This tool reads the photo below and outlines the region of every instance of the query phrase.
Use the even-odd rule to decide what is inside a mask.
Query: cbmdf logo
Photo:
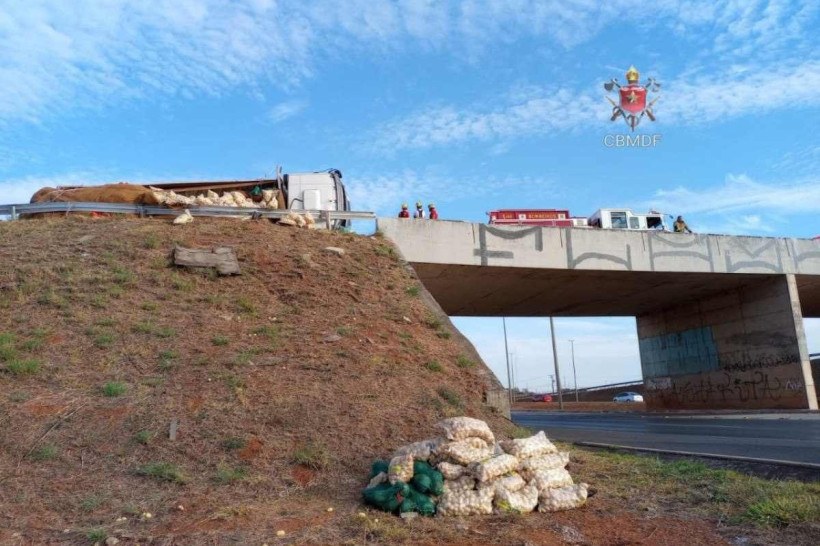
[[[640,82],[640,72],[632,65],[625,74],[627,85],[622,85],[614,78],[604,84],[605,91],[611,92],[617,88],[619,99],[617,103],[609,96],[605,96],[613,107],[611,118],[613,122],[621,117],[633,132],[645,116],[654,122],[656,118],[653,108],[660,96],[659,94],[650,100],[648,95],[657,93],[662,85],[652,78],[648,78],[643,86]]]

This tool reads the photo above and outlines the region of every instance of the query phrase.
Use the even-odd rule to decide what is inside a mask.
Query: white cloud
[[[435,49],[457,58],[474,57],[478,51],[486,55],[507,44],[534,37],[567,49],[589,40],[608,26],[636,20],[649,27],[672,28],[687,40],[708,43],[700,62],[712,62],[711,74],[741,60],[752,68],[771,68],[785,54],[816,60],[817,2],[729,2],[717,7],[709,0],[659,0],[652,5],[652,22],[629,0],[615,0],[603,4],[583,0],[549,3],[532,0],[469,0],[445,2],[430,0],[353,0],[343,3],[321,0],[306,3],[294,0],[180,0],[173,2],[113,2],[106,0],[77,0],[70,2],[31,1],[6,4],[0,15],[3,54],[0,60],[0,122],[18,120],[41,121],[49,116],[89,108],[99,108],[129,100],[167,95],[186,97],[221,94],[240,87],[254,94],[271,84],[289,88],[315,75],[318,62],[353,54],[373,56],[383,52]],[[544,97],[496,112],[451,112],[449,121],[432,132],[441,142],[470,138],[490,138],[493,134],[516,130],[537,131],[556,105]],[[528,125],[521,115],[534,114],[536,123]],[[815,77],[810,64],[803,76]],[[726,94],[714,93],[715,99],[726,99]],[[805,101],[808,91],[798,94]]]
[[[697,189],[681,187],[669,190],[664,189],[658,190],[647,204],[650,208],[666,211],[671,210],[684,210],[688,213],[734,213],[745,211],[765,210],[771,212],[795,214],[800,213],[820,213],[820,179],[816,178],[789,184],[780,184],[756,182],[745,174],[737,175],[729,174],[723,185]]]
[[[594,96],[580,95],[566,88],[543,90],[539,97],[532,97],[488,111],[469,109],[460,109],[450,106],[432,108],[418,112],[407,117],[391,121],[380,126],[369,139],[380,150],[392,150],[406,148],[425,148],[473,140],[484,141],[575,130],[582,126],[608,119],[608,112]]]
[[[439,206],[440,214],[446,214],[440,206],[450,202],[462,201],[466,198],[479,198],[492,195],[500,195],[525,189],[532,196],[546,195],[549,191],[554,196],[556,185],[549,179],[540,177],[520,176],[497,177],[491,174],[467,174],[453,175],[443,172],[428,171],[422,172],[411,170],[375,175],[353,170],[345,172],[345,183],[353,209],[373,211],[380,215],[391,216],[397,212],[401,203],[406,202],[412,206],[418,199],[425,203],[434,202]]]
[[[268,119],[275,124],[297,115],[303,111],[308,106],[308,102],[306,100],[296,99],[285,101],[274,106],[268,113]]]
[[[820,95],[816,91],[820,86],[820,60],[811,60],[799,63],[784,63],[775,61],[773,65],[748,65],[735,68],[738,70],[707,78],[693,77],[688,80],[679,79],[664,86],[669,91],[662,94],[658,110],[659,119],[666,123],[680,123],[694,125],[750,114],[761,115],[772,111],[797,108],[814,108],[820,106]]]

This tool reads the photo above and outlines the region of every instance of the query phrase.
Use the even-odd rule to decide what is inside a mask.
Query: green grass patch
[[[143,302],[141,305],[141,309],[151,312],[151,311],[155,311],[158,309],[158,305],[156,303],[152,302]]]
[[[441,320],[436,317],[432,315],[428,315],[423,321],[426,326],[434,330],[439,330],[442,326]]]
[[[348,336],[352,333],[352,329],[349,327],[345,326],[341,326],[335,329],[338,335],[343,336]]]
[[[165,371],[172,369],[174,365],[174,361],[180,357],[177,351],[171,349],[161,351],[158,356],[159,362],[159,366],[160,370]]]
[[[116,337],[113,333],[107,332],[101,332],[94,335],[93,340],[94,345],[99,348],[108,348],[112,346],[116,339]]]
[[[134,441],[140,444],[144,445],[148,445],[154,436],[154,433],[148,430],[141,430],[134,435]]]
[[[137,474],[143,476],[149,477],[159,481],[183,484],[187,482],[187,478],[178,466],[174,464],[165,462],[153,462],[142,466],[137,469]]]
[[[230,437],[223,440],[221,444],[224,449],[229,450],[236,450],[244,448],[247,442],[243,439],[238,437]]]
[[[232,467],[224,464],[220,464],[217,469],[217,473],[215,479],[217,483],[223,484],[227,484],[243,480],[247,477],[248,473],[247,469],[242,467]]]
[[[406,288],[405,291],[407,295],[414,297],[418,296],[420,292],[420,287],[417,285],[413,285]]]
[[[441,338],[442,339],[450,339],[451,335],[451,333],[447,331],[441,330],[440,330],[436,332],[437,337]]]
[[[0,345],[0,361],[4,361],[7,362],[15,360],[18,358],[18,352],[15,347],[8,345]]]
[[[144,334],[152,334],[154,331],[154,325],[149,321],[140,321],[132,326],[131,330],[135,333]]]
[[[464,355],[459,355],[456,360],[457,366],[461,368],[472,368],[476,366],[475,362]]]
[[[6,332],[0,332],[0,347],[5,346],[9,346],[14,344],[16,340],[16,336],[14,334]]]
[[[39,372],[41,365],[39,361],[31,359],[24,360],[14,359],[15,360],[8,361],[5,366],[6,370],[16,376],[33,375]]]
[[[133,272],[123,267],[119,266],[113,269],[113,280],[116,284],[123,285],[128,285],[134,282],[135,277]]]
[[[445,387],[441,387],[437,390],[437,394],[450,405],[456,408],[463,408],[463,403],[459,395],[454,391]]]
[[[652,504],[687,506],[687,514],[738,524],[751,524],[758,527],[779,528],[797,524],[820,524],[820,482],[803,482],[760,478],[735,471],[713,467],[698,459],[683,459],[664,461],[657,457],[636,455],[613,451],[591,451],[575,448],[572,457],[579,463],[577,481],[595,482],[595,477],[606,476],[607,495],[621,503],[641,509],[652,509]],[[643,492],[652,490],[652,498],[647,498]]]
[[[211,340],[213,345],[216,346],[225,346],[229,345],[229,341],[230,341],[228,337],[220,335],[215,335]]]
[[[236,304],[240,312],[251,315],[255,315],[257,312],[255,305],[248,299],[244,297],[241,297],[236,300]]]
[[[153,234],[148,234],[143,242],[143,247],[146,249],[156,249],[159,245],[159,241],[157,237]]]
[[[425,366],[427,370],[435,372],[440,372],[444,369],[443,368],[439,362],[435,360],[434,360],[427,362]]]
[[[92,512],[103,504],[104,500],[103,498],[97,495],[91,495],[82,499],[80,503],[80,509],[86,512]]]
[[[257,335],[266,337],[269,342],[273,347],[277,344],[279,337],[279,328],[275,325],[264,325],[260,326],[253,330],[253,333]]]
[[[329,453],[325,447],[315,442],[311,442],[301,447],[295,451],[292,456],[292,462],[316,470],[321,470],[328,466],[330,459]]]
[[[104,396],[109,397],[118,397],[122,395],[127,391],[127,387],[124,383],[120,382],[108,382],[101,389]]]
[[[173,328],[167,327],[161,327],[156,329],[154,333],[158,338],[167,339],[175,336],[176,332]]]
[[[31,460],[40,462],[54,459],[57,455],[57,448],[52,444],[45,444],[35,449],[29,456]]]
[[[815,523],[820,522],[820,492],[802,492],[798,491],[793,494],[776,494],[764,500],[756,502],[747,508],[740,518],[760,526],[781,528],[794,524],[811,522]]]
[[[107,533],[104,529],[98,528],[87,531],[86,538],[93,544],[101,543],[109,537]]]
[[[176,290],[184,292],[191,292],[194,288],[194,284],[191,280],[187,279],[178,274],[173,274],[171,281],[172,287]]]

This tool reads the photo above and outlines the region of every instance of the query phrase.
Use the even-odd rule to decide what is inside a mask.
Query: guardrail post
[[[331,215],[329,210],[325,210],[323,214],[324,214],[326,222],[326,227],[329,231],[332,229],[331,222]]]
[[[11,207],[11,220],[17,220],[17,217],[16,208],[13,204]]]

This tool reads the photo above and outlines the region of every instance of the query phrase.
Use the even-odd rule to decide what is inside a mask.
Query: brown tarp
[[[54,202],[86,202],[109,203],[119,203],[153,205],[159,205],[151,190],[144,186],[124,183],[97,186],[81,187],[69,189],[52,188],[48,187],[38,190],[31,199],[31,203]]]

